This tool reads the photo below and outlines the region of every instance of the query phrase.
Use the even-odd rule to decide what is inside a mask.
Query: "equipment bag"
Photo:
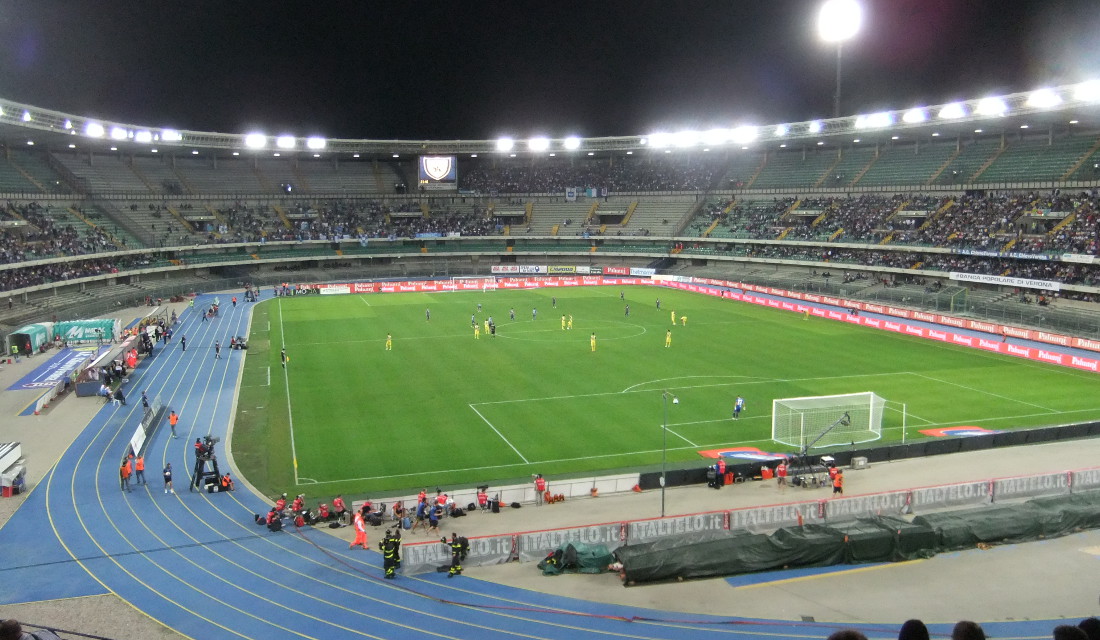
[[[412,528],[412,521],[410,517],[406,516],[402,518],[401,523],[403,529],[408,530]]]

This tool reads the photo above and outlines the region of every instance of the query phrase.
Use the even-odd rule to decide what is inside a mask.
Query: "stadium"
[[[1096,615],[1095,586],[1083,569],[1097,557],[1100,328],[1100,79],[846,115],[840,105],[839,47],[835,116],[704,129],[672,127],[635,135],[425,140],[346,138],[254,130],[228,134],[91,116],[0,98],[0,270],[3,406],[0,573],[9,587],[0,615],[66,638],[733,637],[825,638],[846,627],[873,638],[895,637],[906,618],[924,618],[935,635],[950,635],[957,620],[978,620],[990,636],[1047,637],[1054,626]],[[346,549],[356,527],[287,522],[282,532],[256,525],[278,497],[304,496],[307,511],[342,494],[354,511],[372,502],[383,526],[366,527],[371,547],[402,524],[392,505],[415,505],[419,491],[446,494],[471,514],[445,518],[434,534],[407,530],[396,582],[383,580],[384,554]],[[617,571],[543,578],[535,563],[580,542],[614,552]],[[449,581],[450,551],[434,541],[454,531],[471,540],[463,578]],[[118,479],[131,454],[149,466],[149,481]],[[772,480],[778,462],[791,463],[791,487]]]

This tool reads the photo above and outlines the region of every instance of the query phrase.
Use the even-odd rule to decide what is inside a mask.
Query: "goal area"
[[[886,400],[872,392],[847,394],[774,399],[772,414],[772,439],[776,442],[799,448],[804,451],[811,448],[853,444],[876,440],[881,437],[883,416]]]

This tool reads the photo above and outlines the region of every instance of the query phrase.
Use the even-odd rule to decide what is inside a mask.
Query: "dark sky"
[[[36,106],[137,124],[234,133],[252,130],[333,137],[427,139],[646,134],[653,131],[798,121],[831,115],[836,49],[817,40],[815,22],[820,1],[786,0],[485,1],[453,2],[174,0],[0,0],[0,96]],[[1009,92],[1100,77],[1100,4],[1098,0],[864,0],[865,26],[856,39],[846,44],[842,113],[849,114]]]

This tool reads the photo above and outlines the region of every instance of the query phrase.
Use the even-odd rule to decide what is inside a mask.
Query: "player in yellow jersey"
[[[474,326],[474,332],[473,334],[475,339],[479,339],[480,335],[480,326],[476,324]]]
[[[590,337],[590,347],[592,352],[596,351],[596,334],[593,332]]]
[[[385,350],[387,351],[392,350],[392,334],[387,333],[385,345]]]
[[[677,322],[677,318],[675,310],[671,310],[671,322],[674,326]]]
[[[681,317],[681,326],[686,326],[687,321],[687,317],[688,316],[684,315],[682,316]]]
[[[489,324],[490,324],[488,319],[487,318],[484,322],[484,330],[487,335],[488,335],[489,331]]]
[[[665,347],[668,348],[671,346],[672,336],[671,329],[667,330],[666,329]]]
[[[566,330],[566,317],[564,313],[561,317],[561,328],[562,330]]]
[[[568,317],[567,329],[570,330],[573,328],[573,316],[570,314]]]

